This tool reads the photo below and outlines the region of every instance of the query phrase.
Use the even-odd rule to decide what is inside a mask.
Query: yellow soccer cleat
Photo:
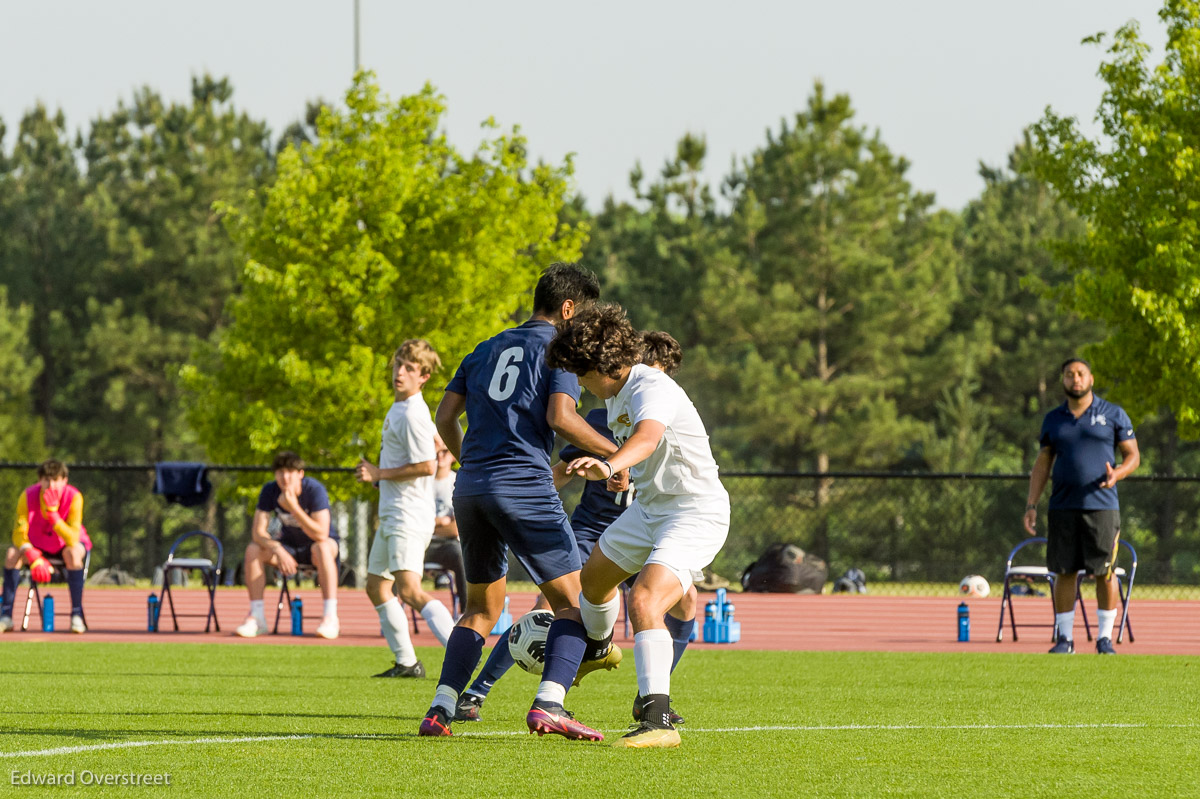
[[[581,663],[572,684],[577,687],[585,675],[600,669],[612,670],[618,668],[623,658],[623,653],[620,647],[613,642],[604,657],[591,660],[586,660]]]
[[[658,727],[643,723],[613,743],[615,747],[630,748],[676,748],[680,746],[681,739],[678,731],[671,727]]]

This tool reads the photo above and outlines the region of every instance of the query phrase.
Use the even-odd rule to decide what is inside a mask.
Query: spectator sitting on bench
[[[268,631],[264,611],[265,565],[271,565],[287,578],[295,574],[299,565],[310,565],[316,568],[324,602],[323,618],[316,630],[317,637],[333,639],[339,636],[339,623],[337,613],[337,560],[339,549],[337,533],[330,526],[330,507],[326,489],[318,480],[304,475],[305,462],[294,452],[284,451],[277,455],[273,464],[276,479],[265,484],[260,493],[252,524],[252,541],[245,552],[244,575],[250,598],[250,612],[246,620],[235,632],[240,637],[255,637]],[[267,530],[273,515],[281,525],[281,539],[273,540]]]
[[[0,634],[14,628],[12,616],[21,562],[27,563],[33,581],[43,584],[50,581],[53,569],[45,556],[62,556],[71,600],[71,633],[83,633],[87,630],[83,619],[82,600],[86,551],[91,550],[91,542],[82,523],[83,497],[77,488],[68,484],[68,469],[64,463],[51,459],[39,465],[37,471],[39,481],[23,491],[18,499],[11,545],[6,554],[2,597],[0,601]]]

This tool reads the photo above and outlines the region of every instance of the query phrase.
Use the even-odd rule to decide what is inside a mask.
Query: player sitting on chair
[[[28,564],[32,581],[43,583],[50,582],[52,570],[46,556],[61,556],[64,563],[71,601],[71,633],[84,633],[86,628],[83,618],[82,599],[85,576],[84,571],[85,558],[92,545],[82,521],[83,497],[79,490],[68,483],[68,469],[64,463],[51,459],[39,465],[37,471],[39,481],[23,491],[18,499],[11,546],[6,553],[2,598],[0,602],[0,633],[13,630],[12,615],[21,562]]]
[[[273,463],[275,478],[261,489],[251,528],[252,541],[247,547],[244,563],[244,578],[250,597],[250,612],[246,620],[235,632],[240,637],[254,637],[268,632],[264,610],[265,566],[270,565],[287,578],[295,574],[299,565],[310,565],[316,568],[324,601],[323,618],[316,630],[317,637],[329,639],[337,638],[339,633],[337,610],[337,560],[339,548],[336,530],[331,529],[328,495],[324,485],[304,473],[305,463],[295,452],[284,451],[278,454]],[[273,541],[268,530],[273,515],[281,524],[281,538]]]
[[[637,493],[631,506],[603,533],[582,571],[580,609],[590,639],[610,634],[619,614],[618,585],[632,575],[638,574],[629,595],[639,693],[642,698],[640,726],[616,741],[619,747],[677,747],[681,739],[671,723],[669,691],[673,640],[664,623],[664,614],[682,600],[692,582],[692,573],[710,564],[727,538],[730,509],[728,494],[721,483],[703,423],[685,392],[666,373],[642,364],[643,342],[618,305],[607,305],[585,310],[562,326],[547,350],[547,364],[577,374],[581,385],[606,402],[610,428],[621,447],[606,460],[585,455],[568,465],[568,473],[578,473],[590,480],[607,480],[616,472],[628,468]]]
[[[363,459],[356,470],[359,481],[379,483],[379,525],[368,555],[367,594],[379,615],[382,631],[394,657],[394,665],[375,677],[425,677],[425,671],[414,650],[401,601],[418,610],[444,647],[455,623],[449,610],[421,588],[425,557],[435,526],[434,476],[441,443],[421,391],[433,372],[441,367],[440,358],[427,341],[416,339],[405,340],[392,356],[391,371],[394,402],[383,423],[379,467]]]

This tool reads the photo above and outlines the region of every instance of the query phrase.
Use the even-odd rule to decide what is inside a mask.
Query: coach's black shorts
[[[1114,555],[1120,530],[1120,516],[1118,510],[1050,509],[1048,516],[1047,569],[1054,574],[1066,574],[1084,570],[1089,574],[1107,577],[1115,566]]]

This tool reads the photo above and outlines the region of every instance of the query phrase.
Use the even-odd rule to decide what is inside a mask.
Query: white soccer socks
[[[1075,614],[1075,609],[1069,611],[1055,614],[1056,631],[1056,637],[1063,636],[1069,641],[1073,641],[1073,629]]]
[[[1097,609],[1097,617],[1098,629],[1097,638],[1110,638],[1111,640],[1117,614],[1116,608],[1110,610],[1102,609]]]
[[[579,597],[581,617],[589,638],[598,641],[602,641],[609,637],[620,614],[620,593],[615,594],[610,601],[596,605],[589,602],[581,593]]]
[[[670,633],[664,629],[651,629],[634,634],[634,646],[639,696],[645,697],[655,694],[669,695],[671,668],[673,657],[673,645]]]
[[[382,632],[389,647],[394,654],[396,664],[403,666],[411,666],[417,662],[415,651],[412,645],[408,624],[402,606],[397,598],[391,597],[383,604],[375,607],[380,619]]]
[[[443,647],[445,647],[454,627],[453,617],[443,603],[433,598],[420,610],[420,614]]]

